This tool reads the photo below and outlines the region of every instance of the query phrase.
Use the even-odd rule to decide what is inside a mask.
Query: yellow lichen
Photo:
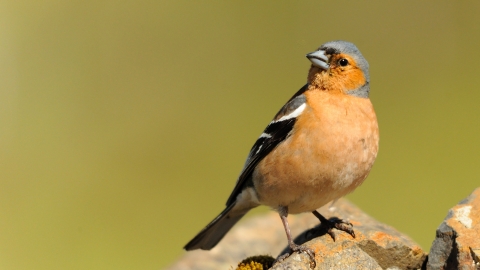
[[[266,270],[272,267],[273,263],[275,259],[273,257],[266,255],[262,255],[258,256],[255,256],[249,257],[240,262],[237,267],[236,270]]]

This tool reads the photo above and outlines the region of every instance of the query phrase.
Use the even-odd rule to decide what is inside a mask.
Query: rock
[[[480,269],[480,188],[477,188],[471,195],[454,207],[448,211],[447,216],[439,227],[436,232],[436,237],[431,248],[426,266],[428,270],[445,269]]]
[[[312,214],[291,215],[288,217],[293,236],[305,231],[294,241],[298,244],[304,243],[316,251],[316,257],[317,269],[420,269],[426,256],[419,246],[406,236],[400,233],[391,227],[378,222],[344,199],[339,199],[332,208],[322,207],[318,211],[328,218],[335,216],[339,218],[347,219],[352,223],[357,238],[352,238],[349,234],[335,230],[336,242],[320,227],[318,219]],[[280,255],[286,252],[287,239],[280,219],[277,213],[271,212],[265,215],[258,216],[242,222],[235,226],[215,248],[209,251],[198,250],[185,253],[183,257],[166,270],[187,269],[234,269],[241,260],[247,257],[257,255]],[[274,265],[272,269],[310,269],[307,255],[300,253],[294,253],[282,262]]]
[[[419,246],[408,237],[400,233],[391,227],[378,222],[347,201],[342,201],[341,203],[335,204],[335,208],[331,211],[324,208],[320,209],[323,213],[328,213],[327,216],[348,217],[353,225],[356,236],[355,238],[346,233],[335,230],[335,242],[332,238],[322,227],[318,226],[305,232],[295,239],[295,243],[302,243],[315,251],[316,255],[316,269],[420,269],[425,259],[426,255]],[[274,265],[272,269],[278,270],[289,269],[309,269],[309,257],[305,254],[301,254],[295,253],[281,263]]]

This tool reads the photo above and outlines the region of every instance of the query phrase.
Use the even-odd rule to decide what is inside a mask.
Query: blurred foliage
[[[221,211],[252,144],[283,103],[304,84],[309,63],[304,56],[326,41],[341,39],[355,42],[371,65],[371,97],[378,115],[381,132],[380,153],[369,179],[349,198],[372,216],[405,232],[428,250],[434,237],[435,230],[452,206],[478,186],[480,91],[479,67],[474,63],[480,56],[480,1],[302,1],[52,1],[0,1],[0,269],[158,269],[166,266],[182,253],[182,246]]]

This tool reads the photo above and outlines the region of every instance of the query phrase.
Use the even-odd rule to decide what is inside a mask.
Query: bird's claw
[[[329,220],[323,221],[321,222],[321,226],[327,229],[327,233],[331,236],[334,241],[336,240],[335,235],[333,229],[337,229],[338,230],[343,231],[349,234],[354,238],[355,238],[355,234],[353,229],[353,225],[349,222],[341,219],[335,218]]]
[[[316,210],[311,212],[319,219],[321,223],[321,227],[325,228],[327,232],[332,238],[335,242],[335,235],[333,232],[334,228],[348,233],[349,234],[354,238],[355,238],[355,234],[353,229],[353,225],[350,222],[342,220],[343,219],[335,218],[327,219],[317,211]]]
[[[280,256],[275,260],[274,264],[283,262],[288,257],[295,252],[302,252],[306,254],[310,259],[310,268],[313,269],[316,267],[315,254],[315,253],[312,249],[305,246],[293,244],[294,245],[290,245],[290,252],[284,254]]]

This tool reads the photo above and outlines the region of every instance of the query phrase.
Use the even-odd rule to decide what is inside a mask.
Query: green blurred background
[[[480,1],[378,1],[14,1],[0,1],[0,269],[160,269],[170,264],[183,253],[182,246],[221,211],[252,144],[284,102],[305,83],[309,62],[304,56],[326,41],[341,39],[355,42],[369,62],[371,67],[371,97],[378,115],[381,132],[380,154],[368,180],[349,198],[372,216],[408,234],[428,250],[438,226],[449,209],[479,185],[480,86]],[[268,210],[262,207],[256,213]]]

